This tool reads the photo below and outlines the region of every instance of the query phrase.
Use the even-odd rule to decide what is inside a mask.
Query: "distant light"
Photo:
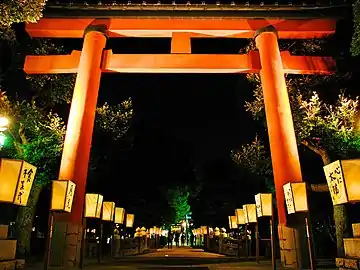
[[[0,131],[4,131],[7,130],[9,123],[9,122],[8,118],[4,116],[0,116]]]
[[[33,226],[32,231],[35,232],[36,228],[34,227]]]
[[[166,254],[165,257],[168,257],[170,255]]]

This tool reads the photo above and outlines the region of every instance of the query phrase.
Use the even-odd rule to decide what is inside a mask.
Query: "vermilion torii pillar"
[[[101,68],[102,55],[106,42],[106,28],[100,26],[94,27],[90,26],[85,30],[83,47],[80,58],[78,71],[73,94],[62,156],[59,175],[59,179],[68,180],[73,180],[76,184],[76,195],[73,202],[72,212],[68,214],[55,214],[54,232],[57,236],[61,235],[60,231],[66,235],[66,252],[64,257],[58,256],[64,252],[64,244],[62,245],[54,239],[51,254],[51,262],[54,264],[67,266],[78,265],[78,261],[81,244],[83,212],[88,167],[92,137],[101,73]]]
[[[287,266],[308,268],[305,262],[306,252],[302,254],[301,241],[306,239],[303,220],[287,220],[283,191],[284,183],[302,181],[299,159],[288,95],[285,83],[284,73],[297,74],[330,74],[335,66],[333,59],[326,57],[293,56],[288,52],[280,52],[277,38],[290,38],[295,39],[318,38],[335,32],[335,22],[331,20],[268,20],[260,19],[190,18],[165,18],[123,18],[107,19],[106,22],[92,19],[64,19],[50,18],[41,19],[39,23],[28,25],[27,30],[32,37],[64,37],[80,38],[84,36],[84,44],[81,52],[74,51],[69,55],[27,56],[23,70],[29,74],[62,73],[78,73],[70,113],[62,159],[59,179],[73,180],[77,185],[72,213],[56,216],[52,253],[52,265],[77,265],[81,237],[82,217],[88,164],[99,83],[101,72],[148,73],[260,73],[264,94],[265,108],[268,127],[276,191],[277,207],[279,215],[279,231],[282,260]],[[111,37],[172,37],[171,54],[114,54],[109,50],[104,50],[107,33]],[[222,37],[253,38],[255,34],[258,51],[252,51],[247,54],[191,54],[191,37]],[[66,235],[66,252],[62,251],[65,231]]]

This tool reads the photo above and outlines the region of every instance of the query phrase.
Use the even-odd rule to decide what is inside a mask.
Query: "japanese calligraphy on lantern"
[[[75,183],[68,181],[67,194],[66,192],[65,203],[64,211],[67,212],[71,212],[73,199],[74,198],[75,190]]]
[[[19,177],[17,188],[15,194],[14,200],[14,204],[24,206],[28,205],[27,204],[28,199],[32,186],[36,172],[36,167],[24,161],[22,161],[22,165]]]
[[[283,187],[287,209],[288,214],[292,214],[296,212],[295,210],[295,206],[294,199],[292,191],[291,183],[287,183],[289,184],[285,184]]]
[[[58,211],[71,212],[73,200],[75,193],[76,184],[71,181],[67,180],[53,180],[52,183],[52,188],[51,209],[53,211]]]
[[[268,216],[272,216],[272,194],[270,193],[260,193],[255,195],[256,209],[258,218],[259,217]]]
[[[333,204],[335,205],[347,203],[348,201],[345,184],[343,177],[342,167],[341,164],[340,160],[338,160],[323,167],[327,181],[332,200]]]

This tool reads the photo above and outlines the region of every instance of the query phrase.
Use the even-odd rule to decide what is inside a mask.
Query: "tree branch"
[[[310,150],[317,154],[321,157],[324,164],[325,165],[329,164],[330,163],[330,159],[328,154],[326,150],[320,147],[315,146],[310,143],[309,141],[305,140],[304,140],[300,143],[302,144],[308,148]]]
[[[20,124],[19,131],[18,131],[21,142],[23,145],[28,143],[28,142],[25,135],[24,126],[21,122]]]

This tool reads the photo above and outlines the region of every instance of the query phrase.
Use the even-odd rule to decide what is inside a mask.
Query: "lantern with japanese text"
[[[125,210],[124,208],[116,207],[115,210],[115,223],[119,224],[123,224],[124,222],[125,214]]]
[[[71,212],[73,199],[74,197],[76,184],[71,181],[67,180],[53,180],[52,183],[52,190],[51,207],[50,211],[56,211]]]
[[[352,203],[360,201],[360,163],[360,159],[354,159],[350,160],[338,160],[327,165],[323,167],[327,181],[333,204],[336,205],[347,203]]]
[[[229,228],[232,229],[236,229],[238,228],[237,224],[237,220],[236,216],[230,216],[228,217],[229,221]]]
[[[107,221],[114,221],[115,205],[115,203],[113,202],[103,202],[102,216],[102,220]]]
[[[103,196],[99,194],[86,194],[85,207],[85,212],[84,216],[87,218],[101,218],[101,213],[103,201]]]
[[[258,218],[259,217],[268,216],[272,216],[272,194],[270,193],[265,193],[267,194],[262,193],[258,193],[260,194],[255,195],[256,209]]]
[[[130,228],[133,227],[134,223],[134,214],[127,214],[126,217],[126,227]]]
[[[286,184],[283,187],[288,214],[292,214],[298,212],[307,212],[308,210],[307,192],[306,187],[306,183],[302,182],[292,183],[290,182]]]
[[[238,225],[242,225],[246,224],[245,220],[244,211],[243,209],[236,209],[235,211],[235,215],[237,219],[237,223]]]
[[[11,203],[22,206],[26,206],[28,199],[32,186],[36,172],[37,168],[34,166],[26,162],[21,160],[17,160],[1,158],[0,163],[0,202],[4,202]]]
[[[256,205],[257,204],[245,204],[247,205],[243,205],[244,215],[245,223],[255,223],[257,222]]]

